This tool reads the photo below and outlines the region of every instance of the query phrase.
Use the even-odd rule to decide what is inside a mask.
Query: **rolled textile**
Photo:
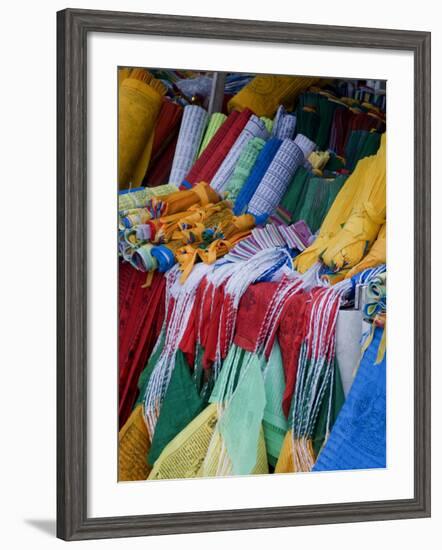
[[[378,235],[370,250],[366,256],[347,273],[346,277],[350,278],[360,272],[368,268],[377,266],[386,263],[386,224],[383,224],[379,231]]]
[[[294,217],[300,198],[303,194],[303,190],[308,184],[312,174],[302,165],[295,173],[276,211],[275,216],[279,221],[285,224],[288,224],[294,221]]]
[[[276,138],[271,138],[265,145],[259,154],[257,159],[251,171],[249,176],[242,187],[235,202],[234,209],[236,216],[245,212],[249,203],[260,183],[263,177],[275,156],[282,143],[282,141]]]
[[[124,79],[119,88],[119,108],[118,112],[119,120],[118,128],[119,132],[118,145],[118,180],[120,189],[128,188],[130,183],[138,185],[141,181],[135,181],[134,177],[140,157],[151,149],[154,127],[162,104],[165,87],[161,82],[155,79],[146,70],[133,70],[128,78]]]
[[[265,144],[265,140],[258,137],[255,137],[250,140],[242,152],[239,158],[232,175],[226,184],[225,193],[230,201],[235,202],[238,195],[242,187],[250,174],[253,167],[260,153]]]
[[[296,209],[293,217],[295,221],[300,220],[304,220],[314,234],[320,227],[324,219],[332,205],[338,193],[346,181],[347,176],[342,175],[333,179],[314,177],[310,178],[306,187],[306,192]]]
[[[354,130],[349,134],[345,148],[345,154],[346,162],[345,166],[347,170],[353,171],[358,161],[361,159],[375,154],[379,148],[381,140],[381,134],[377,132],[371,132],[364,130]]]
[[[210,185],[216,173],[246,125],[253,113],[248,109],[240,112],[222,139],[218,141],[218,133],[214,136],[206,149],[199,159],[202,167],[196,176],[195,182],[207,181]],[[222,131],[223,125],[219,130]],[[214,148],[211,147],[214,143]],[[189,181],[186,176],[186,181]]]
[[[315,142],[309,139],[308,137],[301,133],[298,133],[295,138],[294,142],[302,151],[305,158],[308,158],[313,151],[315,150],[316,146]]]
[[[375,365],[376,355],[382,339],[384,328],[375,328],[375,335],[362,360],[347,398],[327,441],[319,455],[313,471],[347,470],[381,468],[386,468],[386,361],[385,356],[380,364]]]
[[[204,182],[202,182],[191,189],[178,191],[165,197],[163,201],[166,206],[165,211],[163,215],[169,215],[185,211],[195,204],[199,204],[204,206],[210,203],[215,203],[219,202],[220,198],[216,192]]]
[[[152,147],[152,155],[151,160],[152,162],[158,157],[168,144],[178,133],[180,128],[180,124],[183,116],[183,107],[173,102],[167,98],[165,98],[162,104],[157,120],[154,132],[154,137]]]
[[[264,75],[258,75],[229,101],[228,106],[229,111],[236,110],[241,111],[248,108],[252,110],[257,116],[262,116],[273,117],[279,105],[289,106],[295,101],[301,92],[318,81],[318,77],[290,76]]]
[[[377,155],[365,158],[359,161],[354,171],[348,178],[336,198],[321,226],[318,236],[312,245],[294,259],[294,263],[295,267],[299,272],[303,273],[319,260],[327,248],[332,238],[339,233],[351,214],[353,208],[362,192],[367,186],[371,188],[370,182],[372,183],[380,179],[385,181],[385,156],[379,165],[379,161],[380,149]],[[384,169],[381,170],[383,163]]]
[[[229,179],[233,173],[234,169],[239,157],[247,144],[251,139],[256,137],[267,140],[269,136],[269,134],[263,121],[256,116],[252,115],[234,143],[225,158],[222,162],[210,183],[211,187],[219,193],[224,190]]]
[[[152,187],[163,185],[169,181],[173,160],[175,153],[178,136],[177,134],[173,138],[156,158],[157,159],[151,161],[143,182],[144,185]]]
[[[275,116],[274,122],[272,130],[272,136],[282,139],[288,138],[292,140],[295,134],[296,124],[296,117],[293,113],[288,113],[283,105],[280,105]]]
[[[183,118],[181,124],[170,176],[170,183],[174,183],[180,185],[196,159],[206,125],[208,116],[206,110],[196,105],[187,105],[184,109]]]
[[[303,153],[299,146],[293,141],[289,139],[285,139],[282,143],[261,181],[248,206],[248,212],[256,216],[268,215],[272,214],[280,202],[289,185],[296,171],[304,162],[305,158]]]
[[[141,188],[120,192],[118,196],[118,209],[121,211],[128,210],[134,208],[145,207],[149,199],[155,196],[165,196],[177,191],[177,187],[171,184],[167,184],[151,188]]]
[[[220,127],[223,125],[227,118],[226,114],[220,113],[213,113],[210,118],[206,129],[204,135],[198,154],[198,158],[200,156],[207,146]]]

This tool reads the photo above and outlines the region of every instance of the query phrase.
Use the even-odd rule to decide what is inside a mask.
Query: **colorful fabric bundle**
[[[363,158],[376,154],[379,148],[381,140],[381,134],[377,132],[370,132],[363,130],[354,130],[356,131],[351,131],[348,137],[345,149],[346,164],[345,165],[348,170],[353,171],[358,161]]]
[[[198,159],[185,179],[185,182],[192,185],[201,181],[205,181],[210,184],[217,171],[247,123],[253,113],[248,109],[234,116],[230,115],[211,140],[203,153]]]
[[[223,125],[227,118],[226,114],[220,113],[213,113],[210,117],[198,154],[198,158],[205,149],[220,127]]]
[[[329,437],[314,466],[312,471],[345,470],[380,468],[386,468],[386,358],[379,364],[375,364],[375,360],[384,332],[383,328],[376,328],[374,337],[369,347],[365,352],[347,399],[343,406]]]
[[[200,205],[204,206],[208,204],[216,204],[220,199],[217,193],[209,186],[206,183],[202,182],[191,189],[184,191],[177,191],[162,198],[152,199],[147,203],[154,209],[164,204],[164,209],[160,208],[158,211],[160,215],[170,215],[186,211],[191,207],[195,205]]]
[[[273,213],[280,202],[290,182],[299,166],[303,164],[305,159],[302,151],[295,142],[289,139],[285,139],[279,148],[250,201],[247,211],[256,217],[267,216]]]
[[[228,182],[233,173],[238,160],[241,154],[252,138],[260,138],[264,140],[268,140],[269,134],[263,121],[254,115],[252,115],[242,131],[232,146],[230,150],[218,169],[211,182],[211,185],[219,194],[225,189]]]
[[[320,79],[313,77],[291,76],[263,75],[258,75],[228,102],[228,111],[250,109],[258,116],[273,117],[280,105],[288,106],[293,105],[299,94],[310,86],[316,83]]]
[[[162,105],[165,88],[161,82],[153,78],[149,72],[143,69],[132,69],[129,78],[124,79],[119,87],[118,162],[118,180],[120,189],[128,188],[132,184],[136,186],[140,184],[144,176],[150,157],[152,147],[154,127]]]
[[[228,181],[225,188],[225,194],[232,203],[235,203],[239,193],[250,174],[260,153],[266,142],[262,138],[255,137],[248,142],[241,154],[235,166],[234,172]]]
[[[189,105],[184,108],[184,112],[177,143],[169,182],[180,185],[196,159],[206,126],[208,114],[206,110],[196,105]]]
[[[265,145],[260,152],[247,180],[244,183],[238,195],[234,205],[234,214],[239,215],[246,211],[249,203],[282,143],[282,141],[276,138],[271,138]]]

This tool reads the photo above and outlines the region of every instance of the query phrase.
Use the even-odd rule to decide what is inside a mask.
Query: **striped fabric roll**
[[[236,112],[232,112],[224,123],[218,130],[209,143],[205,150],[197,160],[185,178],[185,182],[191,186],[202,181],[210,182],[222,162],[233,144],[245,126],[252,113],[249,109],[240,113]]]
[[[241,154],[236,165],[233,173],[226,186],[226,193],[229,200],[235,202],[240,191],[251,172],[260,152],[265,145],[265,141],[261,138],[255,137],[250,140]]]
[[[304,154],[300,147],[293,141],[289,139],[285,139],[282,143],[251,200],[247,211],[255,216],[254,217],[272,214],[280,202],[292,178],[299,166],[303,165],[304,159]]]
[[[226,114],[220,113],[213,113],[210,118],[198,153],[199,158],[213,137],[221,126],[223,125],[227,118]]]
[[[239,215],[245,212],[249,203],[260,183],[263,177],[275,156],[282,143],[282,141],[276,138],[271,138],[266,144],[260,153],[250,174],[240,191],[234,205],[234,211],[235,215]]]
[[[268,139],[269,135],[264,122],[256,116],[252,115],[220,166],[212,180],[211,185],[218,193],[224,190],[228,181],[234,172],[235,166],[242,152],[248,143],[252,138],[257,137],[265,140]]]
[[[170,182],[179,185],[183,180],[194,162],[198,152],[207,122],[207,112],[202,108],[196,105],[189,105],[184,108],[183,120],[181,124],[170,177]]]

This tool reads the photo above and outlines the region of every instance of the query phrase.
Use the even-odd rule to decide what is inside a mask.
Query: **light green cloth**
[[[209,143],[212,138],[220,127],[226,120],[227,116],[221,113],[213,113],[210,118],[198,153],[198,157],[200,156]]]
[[[226,186],[226,194],[228,199],[234,202],[248,177],[257,159],[260,152],[265,144],[265,140],[258,137],[255,137],[250,140],[244,149],[239,158],[232,175]]]
[[[259,438],[266,400],[263,375],[261,369],[261,360],[256,354],[245,353],[250,355],[242,366],[237,386],[219,422],[219,431],[222,436],[230,459],[232,463],[232,473],[239,475],[251,474],[257,462]]]
[[[263,419],[263,425],[268,461],[272,466],[276,465],[283,443],[284,438],[288,428],[288,423],[282,408],[282,400],[285,389],[285,378],[282,357],[278,341],[275,340],[269,359],[264,371],[264,382],[266,402]]]

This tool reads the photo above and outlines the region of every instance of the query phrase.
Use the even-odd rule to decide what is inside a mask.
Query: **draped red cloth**
[[[146,274],[135,269],[129,264],[120,262],[119,269],[119,330],[118,334],[119,350],[119,424],[121,429],[131,412],[138,393],[137,383],[140,375],[145,366],[159,335],[164,318],[165,288],[165,277],[156,271],[151,284],[149,288],[143,288],[146,278]]]
[[[228,117],[215,134],[204,151],[195,163],[184,180],[193,185],[202,181],[210,183],[215,174],[241,132],[244,128],[253,112],[249,109],[246,109],[240,113],[233,111]]]

